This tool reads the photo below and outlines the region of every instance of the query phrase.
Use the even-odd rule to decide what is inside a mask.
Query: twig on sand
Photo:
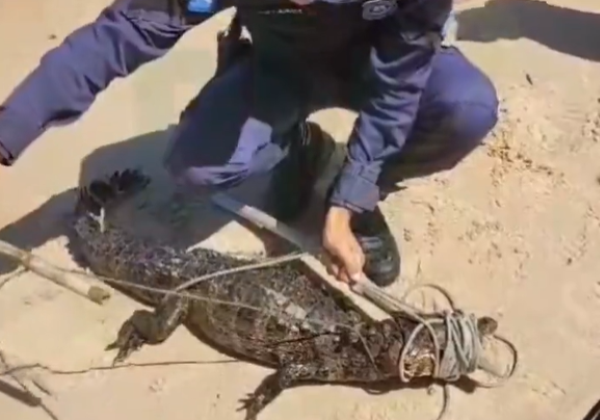
[[[33,369],[18,369],[19,366],[28,365],[15,355],[0,351],[0,377],[5,376],[9,376],[25,389],[29,389],[26,383],[30,383],[34,385],[40,390],[49,395],[53,395],[53,391],[46,381]]]
[[[96,285],[92,285],[88,279],[84,279],[76,274],[67,272],[55,266],[30,252],[18,248],[4,241],[0,240],[0,253],[17,261],[26,269],[67,289],[98,304],[102,304],[110,298],[111,294],[107,289]]]
[[[36,368],[38,364],[25,364],[15,355],[0,351],[0,378],[7,376],[11,378],[18,384],[21,389],[13,388],[10,384],[0,381],[0,385],[4,385],[0,388],[0,392],[5,394],[31,407],[38,407],[42,409],[51,420],[59,420],[58,417],[47,404],[30,389],[30,385],[34,385],[39,390],[51,397],[55,395],[48,383],[41,377]],[[23,366],[30,366],[30,369],[22,369]]]

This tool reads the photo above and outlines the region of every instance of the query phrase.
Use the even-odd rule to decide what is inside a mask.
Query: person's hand
[[[324,248],[327,253],[329,258],[328,265],[328,270],[341,281],[348,282],[359,280],[362,275],[365,258],[363,251],[351,229],[350,223],[352,214],[350,210],[340,207],[332,206],[328,211],[326,216],[322,239]]]

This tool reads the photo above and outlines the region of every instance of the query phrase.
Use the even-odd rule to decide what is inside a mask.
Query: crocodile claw
[[[237,409],[238,412],[242,411],[246,411],[245,420],[256,420],[258,414],[260,410],[258,407],[260,406],[259,402],[260,396],[258,396],[254,393],[250,393],[244,398],[240,399],[241,407]]]
[[[140,349],[145,344],[145,340],[136,330],[132,323],[128,322],[123,325],[123,326],[119,332],[116,340],[105,348],[106,351],[118,349],[118,352],[113,361],[112,365],[114,366],[124,361],[134,352]]]

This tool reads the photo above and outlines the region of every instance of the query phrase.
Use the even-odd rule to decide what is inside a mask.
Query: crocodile
[[[390,319],[376,322],[363,313],[339,291],[327,286],[299,261],[291,261],[250,271],[242,271],[199,282],[185,290],[188,295],[162,294],[134,287],[144,286],[167,290],[173,290],[193,278],[248,264],[249,260],[204,248],[196,248],[190,251],[156,239],[136,237],[110,217],[123,202],[144,190],[150,183],[149,177],[139,170],[127,169],[94,180],[78,189],[78,197],[71,223],[77,252],[91,271],[100,276],[126,280],[131,283],[115,285],[117,289],[154,309],[138,310],[123,324],[114,342],[107,346],[107,350],[116,350],[115,363],[122,362],[143,345],[162,343],[181,325],[213,347],[233,357],[275,369],[248,397],[241,400],[246,420],[255,420],[260,412],[287,388],[308,383],[343,383],[369,386],[399,380],[399,358],[409,336],[418,326],[418,322],[403,313],[391,314]],[[436,349],[444,348],[446,332],[442,325],[434,329],[440,347],[435,347],[431,334],[424,330],[417,335],[401,366],[409,378],[432,377],[435,367]],[[492,334],[497,327],[496,320],[482,316],[478,321],[479,335]]]

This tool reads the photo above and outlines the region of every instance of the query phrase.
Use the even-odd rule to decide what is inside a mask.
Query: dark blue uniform
[[[166,164],[176,178],[196,184],[223,186],[233,185],[253,174],[269,170],[286,155],[286,150],[277,139],[312,112],[329,107],[345,107],[359,112],[349,143],[349,156],[331,199],[335,203],[357,211],[373,209],[379,200],[379,186],[399,179],[451,167],[474,148],[496,123],[498,102],[494,88],[488,79],[455,49],[440,47],[442,29],[451,11],[452,0],[398,0],[398,7],[393,13],[378,20],[369,20],[371,10],[362,1],[333,3],[317,2],[301,7],[288,2],[260,6],[260,0],[239,0],[238,11],[253,38],[254,57],[243,59],[207,84],[182,118],[166,157]],[[107,87],[114,78],[128,76],[141,65],[164,55],[186,31],[203,22],[226,5],[204,0],[204,7],[184,14],[172,13],[169,0],[117,0],[92,23],[75,31],[59,46],[46,54],[38,67],[13,92],[0,111],[0,154],[5,164],[11,164],[50,125],[75,119],[89,108],[97,94]]]

